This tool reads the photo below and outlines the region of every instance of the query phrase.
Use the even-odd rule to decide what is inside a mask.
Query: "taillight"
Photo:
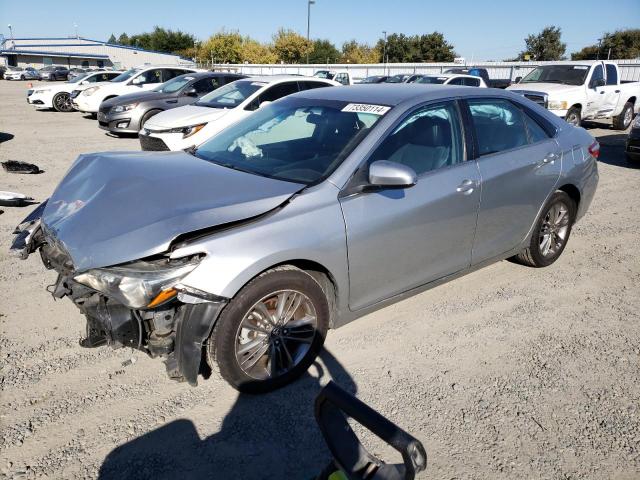
[[[589,151],[590,155],[597,159],[599,157],[600,151],[600,144],[596,141],[594,141],[588,148],[588,153]]]

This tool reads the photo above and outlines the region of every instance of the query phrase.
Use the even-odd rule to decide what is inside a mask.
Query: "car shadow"
[[[133,139],[138,138],[138,134],[136,133],[128,133],[120,132],[116,133],[112,132],[105,132],[105,135],[112,138],[128,138]]]
[[[280,478],[303,479],[314,478],[326,465],[331,457],[314,419],[314,399],[326,381],[326,373],[339,385],[352,394],[356,393],[356,383],[331,353],[325,350],[306,374],[291,385],[271,393],[262,395],[239,394],[234,405],[226,415],[218,432],[206,438],[200,438],[196,427],[192,421],[185,419],[176,420],[116,448],[106,458],[101,466],[98,479],[105,480],[128,478],[145,479],[231,479]],[[211,398],[210,406],[215,409],[215,398]]]
[[[598,159],[599,163],[603,163],[614,166],[632,169],[640,169],[640,162],[632,162],[627,159],[625,152],[625,144],[627,136],[627,133],[616,133],[606,134],[597,136],[596,139],[600,145],[600,154]]]

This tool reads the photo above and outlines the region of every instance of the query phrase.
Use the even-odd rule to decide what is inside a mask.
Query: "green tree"
[[[619,59],[632,59],[640,57],[640,29],[626,29],[604,34],[598,45],[593,45],[585,47],[578,52],[572,54],[572,59],[577,60],[602,58]]]
[[[341,54],[340,52],[331,41],[319,39],[313,42],[313,49],[309,55],[309,62],[313,64],[336,63],[339,59]]]
[[[361,44],[354,40],[345,42],[342,47],[342,54],[340,58],[340,63],[366,64],[371,63],[377,63],[380,56],[380,54],[377,47],[371,47],[365,44]]]
[[[212,59],[214,63],[242,63],[242,51],[243,37],[237,32],[226,32],[224,30],[213,35],[201,45],[201,56],[208,59]]]
[[[411,39],[402,33],[398,34],[394,33],[387,37],[386,42],[386,47],[384,39],[381,39],[377,42],[376,47],[380,54],[378,61],[384,63],[387,61],[393,63],[401,63],[409,61],[408,59],[417,54],[413,51],[414,45],[412,45]],[[385,55],[386,59],[381,56]]]
[[[566,44],[561,41],[561,28],[553,26],[547,26],[538,35],[530,34],[525,39],[526,49],[519,54],[519,60],[524,60],[528,54],[531,60],[540,61],[546,61],[563,60],[566,50]]]
[[[243,38],[240,50],[242,61],[255,64],[272,64],[277,62],[278,58],[270,45],[265,45],[247,36]]]
[[[307,56],[311,54],[313,47],[313,43],[294,31],[289,29],[280,28],[277,33],[273,36],[273,49],[279,60],[285,63],[301,63],[305,61]]]
[[[415,55],[408,61],[413,62],[452,62],[456,56],[453,45],[446,41],[443,34],[439,32],[432,32],[434,33],[420,35],[412,39],[414,45],[411,50]]]
[[[112,33],[108,40],[107,39],[107,43],[112,44],[116,44],[117,42],[117,40],[114,34]]]
[[[126,33],[122,33],[118,38],[118,39],[117,43],[121,45],[129,45],[129,38],[127,34]]]

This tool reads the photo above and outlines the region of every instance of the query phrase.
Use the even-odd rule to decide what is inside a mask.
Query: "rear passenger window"
[[[480,80],[475,78],[466,78],[462,79],[464,80],[463,84],[467,86],[478,87],[480,86]]]
[[[524,119],[529,136],[530,143],[536,143],[548,139],[549,135],[545,131],[537,122],[524,112],[523,113]]]
[[[464,85],[464,79],[461,77],[457,77],[453,79],[447,84],[452,85]]]
[[[606,83],[608,85],[617,85],[618,83],[618,79],[617,70],[614,64],[606,64],[606,76],[607,74]]]
[[[463,161],[463,149],[462,136],[456,107],[451,103],[441,105],[425,107],[410,115],[387,137],[370,158],[370,162],[381,160],[387,160],[410,166],[418,175],[459,163]]]
[[[304,81],[300,81],[302,82],[298,82],[299,87],[301,91],[330,86],[328,84],[320,82]]]
[[[520,109],[507,100],[494,99],[484,100],[468,100],[468,102],[477,136],[480,156],[504,151],[520,147],[528,144],[527,134],[524,123],[524,116]]]

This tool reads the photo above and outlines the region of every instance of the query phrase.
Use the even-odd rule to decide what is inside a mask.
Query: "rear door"
[[[540,120],[531,116],[510,100],[494,98],[480,98],[466,100],[474,127],[480,175],[482,179],[482,194],[471,264],[477,264],[501,255],[519,246],[526,237],[542,206],[555,187],[561,171],[561,156],[557,143],[543,127]]]
[[[377,160],[389,160],[411,167],[418,175],[417,184],[410,188],[381,190],[345,196],[340,200],[346,225],[350,284],[350,309],[356,310],[463,269],[469,266],[480,196],[478,167],[474,160],[466,160],[463,130],[456,101],[421,107],[408,114],[387,136],[374,151],[362,168],[362,174],[367,175],[368,165]]]

